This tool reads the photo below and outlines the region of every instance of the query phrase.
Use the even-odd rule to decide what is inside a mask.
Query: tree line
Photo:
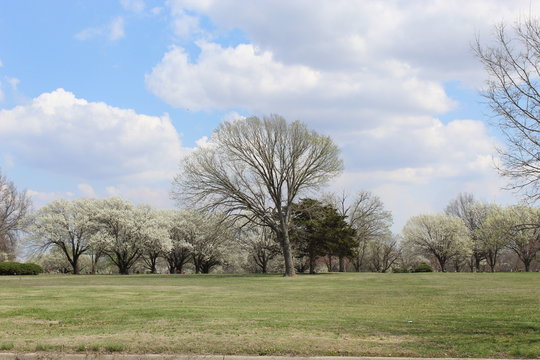
[[[449,204],[444,213],[415,216],[408,221],[400,235],[393,235],[390,230],[392,217],[378,197],[368,192],[361,192],[351,198],[345,195],[326,195],[316,199],[305,196],[319,190],[343,168],[339,152],[330,138],[318,134],[299,122],[288,122],[280,116],[274,115],[260,119],[255,117],[223,123],[215,132],[208,146],[200,147],[185,158],[180,172],[174,181],[174,198],[191,210],[157,210],[148,205],[135,205],[119,198],[101,199],[57,200],[29,214],[29,198],[23,193],[17,192],[13,184],[3,178],[2,197],[2,230],[1,237],[3,249],[13,248],[19,233],[24,229],[26,243],[41,253],[52,250],[68,263],[72,273],[80,273],[80,258],[89,263],[89,272],[94,273],[100,260],[106,258],[123,275],[142,264],[142,271],[157,272],[159,261],[166,260],[170,272],[182,272],[186,264],[197,273],[207,273],[218,266],[235,272],[241,268],[239,257],[247,253],[254,270],[266,273],[271,267],[282,269],[287,277],[303,271],[315,272],[323,265],[330,271],[408,271],[422,261],[433,263],[440,271],[469,269],[477,272],[485,262],[495,272],[501,255],[510,250],[521,261],[526,272],[532,269],[539,247],[540,220],[536,208],[525,206],[502,207],[475,201],[471,195],[463,194]]]

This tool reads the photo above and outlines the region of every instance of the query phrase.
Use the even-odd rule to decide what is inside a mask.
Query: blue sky
[[[398,232],[409,217],[424,212],[436,212],[461,191],[470,192],[481,200],[511,203],[519,198],[500,189],[504,184],[492,167],[497,160],[494,148],[503,144],[495,128],[488,126],[488,112],[477,93],[486,77],[470,49],[476,36],[489,42],[492,26],[499,22],[513,23],[521,17],[538,15],[540,8],[534,1],[435,1],[245,0],[156,1],[147,0],[53,1],[6,0],[0,2],[0,169],[21,188],[29,191],[38,207],[58,197],[108,196],[119,195],[136,202],[149,202],[160,208],[175,206],[169,198],[170,185],[180,159],[205,141],[220,122],[242,116],[278,113],[291,120],[301,120],[319,132],[331,135],[342,150],[346,170],[330,184],[328,191],[373,191],[395,215],[394,231]]]

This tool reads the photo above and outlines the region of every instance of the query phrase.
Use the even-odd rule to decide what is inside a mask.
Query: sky
[[[506,183],[493,168],[498,161],[495,149],[505,145],[479,92],[487,77],[471,49],[476,39],[489,45],[496,23],[514,24],[521,19],[540,16],[540,2],[531,0],[395,0],[381,1],[359,0],[119,0],[0,0],[0,170],[21,189],[26,189],[37,208],[57,198],[120,196],[137,203],[149,203],[159,208],[174,208],[170,195],[172,178],[179,172],[179,160],[194,149],[205,144],[221,122],[253,115],[279,114],[290,120],[300,120],[319,133],[331,136],[341,150],[346,170],[324,190],[353,194],[364,189],[380,197],[394,217],[393,231],[399,232],[410,216],[440,211],[461,192],[471,193],[481,201],[509,204],[519,201],[519,196],[502,189]]]

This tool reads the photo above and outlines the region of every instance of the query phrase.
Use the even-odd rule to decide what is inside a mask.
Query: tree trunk
[[[123,275],[128,275],[129,273],[129,269],[126,264],[122,264],[118,266],[119,270],[119,273]]]
[[[475,267],[477,272],[480,272],[480,263],[482,259],[483,258],[477,255],[473,256],[475,257]]]
[[[310,256],[309,259],[309,273],[311,274],[315,274],[316,261],[316,257],[314,256]]]
[[[277,234],[281,244],[284,258],[285,268],[285,272],[284,276],[291,277],[295,276],[296,274],[293,261],[288,230],[284,222],[282,222],[280,234]]]
[[[441,271],[442,272],[446,272],[446,266],[445,268],[446,263],[446,259],[437,257],[437,259],[439,262],[440,267]]]
[[[344,259],[345,260],[343,256],[339,256],[338,258],[339,262],[339,272],[345,272],[345,263]]]
[[[532,261],[532,259],[524,259],[523,262],[525,268],[525,272],[529,272],[530,270],[530,264]]]
[[[332,255],[328,255],[327,257],[328,259],[327,264],[328,272],[332,272],[333,268],[332,259]]]
[[[73,274],[78,275],[80,272],[79,266],[78,257],[74,257],[71,266],[72,264]]]

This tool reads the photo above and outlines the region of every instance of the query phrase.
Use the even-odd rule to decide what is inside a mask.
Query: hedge
[[[0,262],[0,275],[37,275],[43,272],[43,269],[39,265],[32,263],[5,262]]]

